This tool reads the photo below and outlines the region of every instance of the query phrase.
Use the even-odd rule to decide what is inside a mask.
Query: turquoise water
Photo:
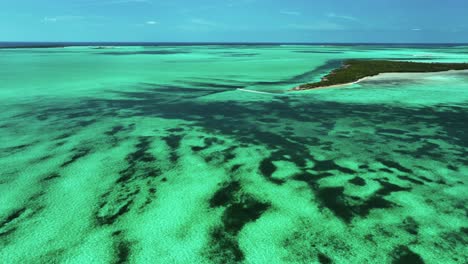
[[[468,162],[468,72],[384,75],[344,87],[301,92],[287,91],[299,84],[316,81],[349,58],[376,58],[430,62],[468,62],[468,47],[313,46],[274,45],[235,45],[229,46],[184,46],[95,48],[79,47],[40,49],[0,49],[0,259],[2,263],[413,263],[466,263],[468,236],[467,186]]]

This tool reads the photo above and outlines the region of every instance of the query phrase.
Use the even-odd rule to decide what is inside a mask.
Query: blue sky
[[[0,41],[124,41],[173,42],[413,42],[468,42],[468,0],[278,0],[38,0],[0,0]]]

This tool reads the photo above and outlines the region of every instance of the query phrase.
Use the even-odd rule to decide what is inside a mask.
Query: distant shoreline
[[[427,63],[415,62],[397,61],[375,60],[348,60],[339,68],[334,70],[324,77],[319,82],[304,84],[291,89],[293,91],[297,91],[317,89],[330,88],[353,84],[357,83],[372,77],[387,73],[422,73],[445,72],[455,70],[468,70],[468,63]]]
[[[360,83],[364,81],[371,80],[375,80],[381,78],[387,77],[391,77],[405,75],[418,75],[422,74],[424,75],[428,75],[436,73],[468,73],[468,69],[466,70],[451,70],[435,72],[401,72],[397,73],[393,72],[380,73],[377,75],[364,77],[354,82],[339,84],[328,86],[324,86],[311,89],[294,90],[294,88],[290,90],[293,91],[303,91],[318,90],[336,88],[342,87],[346,86]]]
[[[33,48],[58,48],[71,47],[102,46],[131,47],[142,46],[146,47],[157,46],[214,46],[218,45],[225,46],[234,45],[257,46],[282,45],[316,46],[382,46],[405,47],[426,47],[430,46],[443,47],[449,47],[468,46],[468,43],[343,43],[345,42],[331,43],[322,42],[324,43],[288,42],[39,42],[21,42],[5,41],[0,43],[0,49],[10,49]]]

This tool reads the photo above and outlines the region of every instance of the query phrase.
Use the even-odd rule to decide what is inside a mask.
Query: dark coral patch
[[[236,263],[241,262],[244,258],[244,254],[240,248],[235,236],[233,236],[225,232],[220,228],[216,228],[211,234],[212,239],[213,243],[209,251],[209,258],[216,263],[232,263],[232,262]]]
[[[130,164],[134,164],[138,162],[150,162],[155,161],[155,160],[154,156],[150,153],[148,152],[150,148],[151,142],[151,138],[149,137],[139,137],[138,142],[135,146],[137,150],[134,152],[129,154],[126,158],[126,159]]]
[[[293,52],[300,53],[305,53],[322,54],[340,54],[344,52],[340,51],[324,51],[308,50],[297,50],[299,51],[295,51]]]
[[[14,154],[14,153],[22,151],[34,145],[37,142],[32,142],[34,143],[27,144],[23,144],[15,146],[5,148],[1,149],[0,148],[1,152],[4,152],[10,154]]]
[[[129,243],[123,242],[119,242],[121,243],[118,243],[116,251],[116,263],[118,264],[127,263],[129,259],[130,253],[130,248]]]
[[[5,237],[10,235],[18,229],[15,227],[12,228],[4,231],[0,231],[0,237]]]
[[[65,133],[63,134],[58,136],[53,139],[55,140],[62,140],[68,138],[74,134],[71,133]]]
[[[134,165],[130,165],[130,166],[124,169],[119,172],[119,177],[116,182],[117,183],[123,183],[127,182],[136,174],[137,170],[135,166]]]
[[[169,147],[171,149],[170,154],[170,159],[173,163],[177,162],[178,158],[177,151],[180,145],[181,141],[183,137],[181,135],[171,134],[171,135],[164,137],[163,138],[163,139]]]
[[[182,137],[181,135],[171,134],[173,135],[171,135],[164,137],[163,138],[163,139],[171,149],[176,150],[180,145],[180,144]]]
[[[206,149],[207,149],[215,144],[220,143],[222,142],[217,138],[213,137],[211,138],[205,138],[204,141],[204,146],[195,146],[191,147],[192,149],[192,151],[197,152],[202,151]]]
[[[420,144],[422,144],[422,146],[420,147],[414,152],[412,154],[417,157],[422,157],[426,156],[431,158],[434,159],[441,159],[444,157],[443,156],[438,150],[440,149],[440,145],[438,145],[438,144],[426,141]]]
[[[166,130],[171,133],[183,132],[184,130],[184,128],[178,127],[174,128],[170,128]]]
[[[393,257],[393,264],[423,264],[425,263],[421,257],[417,254],[412,251],[406,246],[399,246],[399,247],[395,249],[392,255]]]
[[[191,147],[192,151],[197,152],[201,151],[206,149],[206,146],[193,146]]]
[[[130,209],[130,207],[133,202],[133,200],[129,200],[120,205],[120,206],[121,207],[114,211],[102,216],[97,215],[97,221],[99,225],[110,225],[114,223],[119,217],[127,213]],[[100,207],[103,208],[106,204],[107,203],[103,203]]]
[[[264,159],[260,164],[260,171],[265,177],[270,178],[271,178],[272,174],[275,172],[277,168],[270,159]]]
[[[405,167],[398,163],[398,162],[386,160],[381,159],[377,159],[377,161],[378,161],[384,165],[390,168],[393,168],[398,170],[402,172],[409,173],[413,173],[413,171],[412,170]]]
[[[71,151],[75,152],[71,158],[60,165],[62,168],[67,166],[88,155],[90,152],[91,154],[91,149],[85,148],[84,149],[80,148],[75,148]]]
[[[218,190],[210,200],[209,202],[211,207],[215,208],[213,207],[225,206],[229,203],[233,201],[234,197],[235,194],[240,191],[240,183],[237,181],[233,181],[229,183],[229,184]]]
[[[333,263],[332,259],[328,256],[322,253],[319,253],[318,255],[318,259],[320,264],[329,264]]]
[[[237,148],[235,147],[230,147],[222,151],[221,152],[223,158],[223,162],[226,163],[234,159],[236,156],[234,152],[234,150]]]
[[[312,175],[312,174],[301,173],[294,176],[294,178],[295,180],[304,182],[309,186],[312,191],[316,191],[318,189],[318,185],[317,182],[323,178],[330,177],[328,176],[333,176],[333,174],[329,172],[324,172],[322,173],[316,174]]]
[[[77,121],[75,124],[76,127],[80,127],[81,128],[89,126],[97,122],[97,120],[95,119],[90,119],[92,120],[87,120]]]
[[[377,133],[385,133],[390,134],[403,135],[407,133],[407,131],[398,129],[379,129],[378,128]]]
[[[317,171],[326,171],[337,170],[338,168],[338,167],[334,161],[330,160],[318,161],[320,160],[314,160],[314,169]]]
[[[374,209],[380,209],[391,208],[394,204],[384,198],[393,192],[410,190],[410,188],[406,188],[383,181],[379,181],[381,188],[371,197],[365,200],[361,200],[356,197],[349,197],[344,194],[344,187],[329,187],[318,189],[316,194],[322,205],[329,209],[339,218],[348,223],[357,215],[361,217],[365,217]]]
[[[460,232],[467,236],[468,236],[468,227],[461,227],[460,230]]]
[[[403,176],[401,175],[396,177],[400,178],[399,179],[403,180],[419,185],[424,185],[424,182],[421,181],[407,176]]]
[[[326,187],[328,188],[323,188],[318,191],[317,196],[319,198],[323,205],[330,209],[336,216],[342,219],[346,222],[350,222],[353,217],[353,209],[351,206],[347,205],[346,200],[344,194],[344,187]]]
[[[268,180],[276,184],[280,184],[284,183],[284,181],[279,179],[276,179],[272,177],[273,174],[277,169],[276,165],[274,165],[272,159],[270,158],[265,158],[260,164],[259,169],[262,175]]]
[[[224,226],[226,231],[232,234],[236,234],[248,223],[257,220],[270,206],[269,204],[258,201],[251,198],[246,198],[241,202],[236,202],[228,206],[223,216],[223,220]]]
[[[387,168],[382,168],[378,170],[384,172],[391,174],[395,174],[393,173],[395,172]]]
[[[131,254],[131,243],[126,240],[124,232],[122,230],[119,230],[112,232],[112,236],[114,247],[114,259],[113,263],[120,264],[122,264],[129,263]]]
[[[412,235],[417,235],[419,231],[419,224],[411,217],[409,217],[404,220],[403,225],[405,230]]]
[[[102,202],[99,207],[96,214],[97,223],[100,225],[111,225],[120,217],[124,215],[130,211],[134,203],[139,203],[139,201],[143,201],[138,208],[143,209],[153,201],[156,195],[156,188],[153,187],[154,181],[161,173],[159,169],[151,166],[151,163],[157,159],[150,153],[152,137],[139,137],[138,141],[135,145],[136,150],[128,154],[125,159],[128,163],[128,167],[120,171],[115,185],[112,190],[101,196]],[[138,195],[141,191],[146,193],[146,199],[138,199]]]
[[[43,178],[42,181],[49,181],[60,177],[60,174],[56,173],[51,173],[53,174],[50,174]]]
[[[181,54],[185,54],[189,52],[183,51],[178,51],[164,50],[160,50],[158,51],[148,51],[122,52],[104,52],[98,53],[96,54],[103,55],[123,56],[128,55],[168,55]]]
[[[391,208],[395,205],[393,203],[389,201],[378,195],[375,195],[364,201],[360,205],[353,207],[353,212],[361,217],[365,217],[369,214],[371,210],[376,209],[382,209]]]
[[[239,181],[232,181],[227,184],[217,191],[209,201],[210,207],[214,208],[223,206],[225,209],[222,218],[223,227],[216,228],[212,233],[212,244],[209,250],[209,258],[216,262],[223,263],[238,262],[244,260],[244,255],[239,246],[237,240],[237,235],[247,223],[255,221],[268,209],[270,205],[266,203],[258,201],[251,197],[241,194],[241,185]]]
[[[124,130],[125,128],[125,127],[121,125],[117,125],[119,126],[115,126],[113,127],[108,131],[104,133],[109,136],[113,136],[118,133]]]
[[[47,155],[43,156],[37,159],[37,162],[43,162],[50,159],[54,157],[53,155]]]
[[[335,170],[348,174],[352,174],[356,173],[354,170],[337,165],[333,160],[323,160],[325,161],[314,160],[315,165],[314,166],[314,170],[318,171],[319,172]]]
[[[109,191],[101,196],[101,202],[96,214],[97,223],[100,225],[111,225],[120,217],[129,212],[135,204],[141,210],[152,203],[156,196],[155,179],[161,175],[160,169],[153,166],[152,162],[156,160],[150,151],[152,142],[152,137],[139,137],[138,141],[135,145],[135,151],[128,154],[125,159],[128,163],[127,167],[119,172],[119,176],[116,181],[116,185]],[[145,193],[143,199],[139,199],[139,193]]]
[[[147,178],[150,177],[155,177],[159,176],[160,172],[158,169],[152,168],[143,170],[139,170],[139,165],[153,162],[157,159],[150,153],[151,141],[151,137],[139,137],[138,142],[135,146],[136,150],[126,156],[126,160],[129,164],[129,166],[119,172],[120,177],[117,179],[117,183],[123,183],[128,181],[131,179],[139,172],[141,177]]]
[[[377,181],[381,184],[381,188],[377,191],[377,194],[382,196],[386,196],[394,192],[405,191],[411,190],[411,188],[402,187],[382,180]]]
[[[456,166],[450,164],[446,166],[448,167],[447,168],[454,171],[458,171],[459,168]]]
[[[27,208],[22,208],[17,210],[16,210],[9,215],[2,221],[0,223],[0,228],[1,228],[18,218],[25,213],[26,209]]]
[[[239,170],[240,169],[242,165],[238,164],[234,165],[233,165],[230,170],[231,172],[235,172]]]
[[[348,181],[352,184],[358,186],[364,186],[366,185],[366,181],[362,178],[360,177],[356,177]]]
[[[212,233],[212,244],[209,250],[209,258],[220,263],[224,263],[239,262],[244,260],[244,255],[237,241],[237,235],[247,223],[255,221],[268,209],[270,205],[266,203],[260,202],[252,198],[248,197],[239,202],[233,202],[228,205],[223,215],[222,220],[224,228],[216,228]],[[234,198],[227,196],[234,196],[229,194],[227,195],[220,195],[215,203],[223,203]],[[232,186],[229,188],[238,188]],[[228,190],[228,194],[232,191]]]
[[[77,111],[79,112],[75,112],[69,113],[67,114],[67,118],[72,119],[76,118],[85,117],[93,116],[95,114],[89,111]]]

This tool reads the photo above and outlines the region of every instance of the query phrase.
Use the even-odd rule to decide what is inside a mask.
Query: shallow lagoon
[[[379,58],[431,62],[468,62],[468,47],[316,46],[273,45],[263,46],[220,46],[121,47],[110,49],[75,47],[43,49],[0,49],[0,259],[6,263],[126,263],[233,263],[462,263],[466,262],[468,189],[466,176],[468,172],[468,72],[383,76],[341,88],[301,92],[287,92],[298,84],[318,80],[346,58]],[[245,92],[238,88],[264,93]]]

